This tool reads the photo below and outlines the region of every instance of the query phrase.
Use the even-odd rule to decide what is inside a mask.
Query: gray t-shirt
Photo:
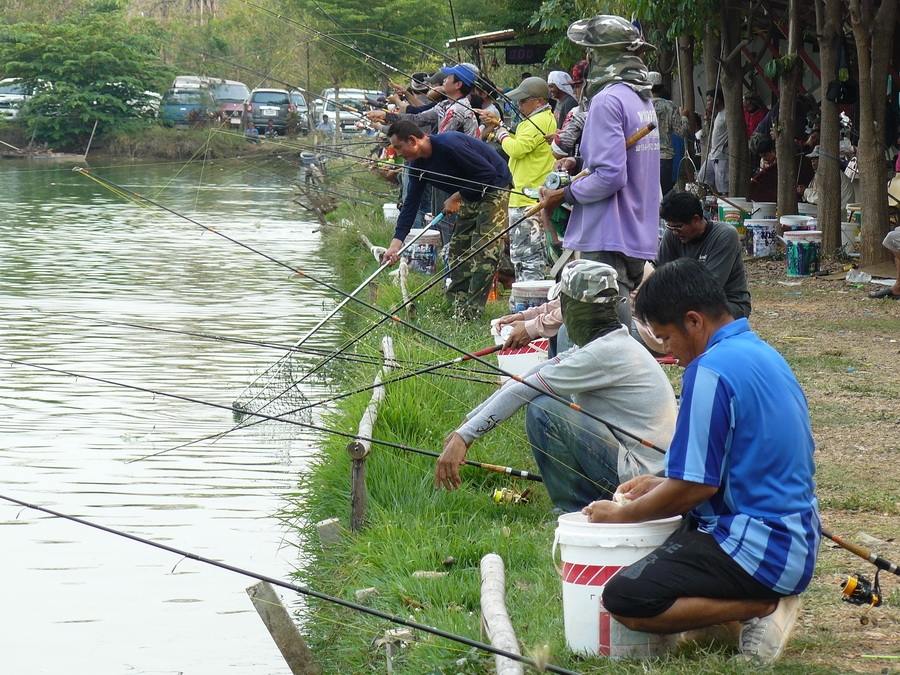
[[[721,110],[716,115],[713,124],[711,139],[711,144],[709,158],[715,160],[728,160],[728,133],[725,110]]]
[[[663,370],[649,352],[630,336],[629,331],[623,326],[581,347],[574,347],[533,369],[525,379],[540,389],[571,399],[585,410],[662,448],[667,448],[672,438],[677,413],[674,392]],[[514,380],[510,380],[469,414],[457,431],[468,444],[491,430],[539,395],[539,391]],[[613,432],[619,442],[618,477],[623,482],[639,474],[659,472],[663,464],[663,455],[618,432]]]
[[[668,229],[660,242],[656,262],[657,266],[682,258],[693,258],[703,263],[724,288],[729,310],[735,318],[749,318],[751,311],[751,298],[748,288],[742,258],[743,251],[737,230],[729,224],[707,221],[707,228],[702,237],[683,243]]]

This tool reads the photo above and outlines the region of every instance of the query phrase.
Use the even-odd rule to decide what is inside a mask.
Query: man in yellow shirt
[[[548,103],[550,94],[547,82],[540,77],[528,77],[521,82],[519,86],[506,95],[517,104],[523,119],[517,126],[514,133],[507,129],[495,115],[482,115],[485,125],[496,129],[495,138],[509,158],[509,168],[513,178],[515,191],[509,197],[509,223],[514,223],[522,217],[526,209],[536,203],[537,199],[524,195],[525,188],[536,192],[542,186],[547,176],[553,169],[555,160],[546,137],[555,134],[558,125]],[[510,257],[513,263],[517,281],[542,280],[545,276],[546,261],[545,238],[539,214],[520,223],[510,233]]]

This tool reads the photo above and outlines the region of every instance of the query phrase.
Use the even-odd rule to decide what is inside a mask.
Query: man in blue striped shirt
[[[617,574],[604,589],[603,604],[617,620],[636,631],[672,633],[741,620],[740,651],[748,657],[768,664],[781,656],[799,611],[799,594],[808,586],[813,572],[821,535],[814,481],[813,441],[805,396],[784,358],[751,331],[746,319],[735,319],[729,314],[723,289],[707,269],[695,259],[681,259],[660,267],[639,292],[635,309],[684,367],[682,404],[666,460],[665,477],[639,476],[618,487],[627,503],[595,502],[583,509],[592,522],[640,522],[686,513],[685,526],[654,552]]]

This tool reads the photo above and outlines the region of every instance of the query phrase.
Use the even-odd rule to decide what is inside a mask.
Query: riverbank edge
[[[375,608],[475,639],[484,639],[480,629],[480,557],[489,552],[498,552],[506,562],[507,606],[524,653],[582,672],[739,673],[756,671],[735,661],[727,644],[690,645],[670,657],[650,663],[612,662],[575,656],[565,648],[560,583],[550,555],[556,521],[542,486],[464,468],[462,489],[450,494],[433,490],[433,460],[375,446],[368,460],[368,522],[364,531],[349,533],[350,462],[344,438],[322,437],[318,457],[303,476],[285,514],[305,542],[296,578],[311,588],[353,600],[358,589],[377,589],[363,602]],[[457,425],[466,412],[497,386],[421,376],[388,386],[373,437],[440,452],[442,438]],[[377,641],[397,625],[315,600],[298,611],[303,631],[325,672],[381,672],[385,667],[385,649]],[[392,232],[376,209],[343,203],[322,233],[322,255],[332,263],[339,286],[353,289],[377,265],[358,234],[385,245]],[[493,671],[493,657],[429,635],[418,635],[394,647],[393,670],[399,673],[477,673]],[[504,301],[489,305],[485,318],[473,325],[458,325],[447,317],[441,292],[432,290],[419,301],[416,323],[468,351],[488,344],[488,318],[504,313]],[[521,413],[472,446],[470,458],[534,470]],[[373,331],[358,350],[375,355],[382,335],[392,335],[398,357],[433,362],[457,355],[400,326]],[[339,402],[326,414],[325,424],[346,432],[354,432],[370,395],[366,393]],[[372,382],[376,367],[352,364],[333,369],[335,392]],[[362,295],[385,309],[400,303],[400,292],[385,276]],[[344,531],[340,542],[322,547],[314,523],[337,516]],[[496,505],[490,495],[501,486],[521,490],[531,487],[529,503]],[[352,309],[341,315],[341,327],[346,335],[353,335],[369,324],[368,310]],[[777,672],[828,672],[797,660],[784,659],[776,667]],[[415,571],[447,573],[433,578],[415,578]],[[418,278],[410,287],[414,290],[425,278]]]
[[[247,157],[277,154],[305,148],[305,137],[279,137],[272,142],[261,139],[259,143],[252,142],[234,130],[216,127],[192,128],[181,128],[169,127],[154,123],[147,125],[136,125],[132,128],[100,136],[93,141],[90,150],[90,158],[125,159],[136,161],[167,160],[171,161],[238,159]],[[45,157],[55,154],[52,149],[38,148],[28,150],[29,136],[23,125],[15,122],[2,122],[0,126],[0,141],[26,151],[23,156]],[[1,144],[3,151],[13,158],[11,148]],[[77,148],[69,150],[81,155],[86,148]]]

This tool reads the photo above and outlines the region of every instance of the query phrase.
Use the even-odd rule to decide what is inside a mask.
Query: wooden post
[[[95,120],[93,127],[83,158],[84,161],[87,161],[87,157],[90,150],[99,120]]]
[[[516,636],[505,606],[505,577],[503,560],[498,554],[490,553],[483,557],[480,564],[482,581],[481,590],[481,602],[482,624],[493,646],[515,654],[521,654]],[[495,666],[497,675],[521,675],[524,671],[522,664],[502,656],[495,656]]]
[[[268,582],[260,582],[247,588],[246,591],[259,615],[283,656],[293,675],[319,675],[321,672],[303,638],[298,631],[286,609],[277,595]]]
[[[348,443],[347,450],[352,460],[351,475],[351,508],[350,527],[351,531],[358,531],[364,523],[367,500],[365,460],[371,449],[371,442],[360,437]],[[358,436],[370,438],[377,419],[378,407],[385,394],[385,389],[380,385],[383,379],[395,364],[392,338],[384,337],[382,341],[382,349],[384,356],[384,366],[377,374],[373,383],[374,387],[371,399],[363,414],[358,427]]]

